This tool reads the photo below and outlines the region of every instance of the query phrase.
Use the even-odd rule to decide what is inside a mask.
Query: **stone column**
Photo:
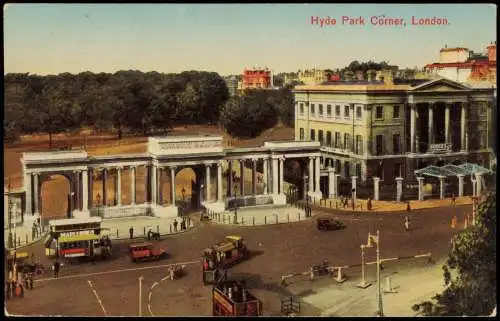
[[[222,163],[217,163],[217,201],[221,202],[223,201],[222,188]]]
[[[170,169],[170,173],[171,191],[171,202],[172,206],[175,206],[176,204],[175,191],[175,167],[171,167]]]
[[[256,189],[256,170],[257,172],[256,165],[257,164],[256,162],[257,160],[256,159],[252,159],[252,194],[255,196],[257,194]]]
[[[428,112],[428,144],[434,144],[434,121],[433,117],[434,111],[434,105],[433,103],[429,103]]]
[[[445,143],[450,143],[450,104],[448,103],[446,103],[445,108]]]
[[[240,194],[241,196],[245,196],[244,185],[244,178],[245,160],[240,160]]]
[[[482,190],[482,175],[480,174],[475,174],[476,178],[476,196],[481,196]]]
[[[24,179],[25,199],[26,204],[25,209],[25,213],[31,215],[33,214],[32,209],[32,174],[25,174]]]
[[[320,184],[320,157],[316,157],[315,175],[315,189],[316,193],[321,193]]]
[[[156,168],[158,168],[153,164],[151,167],[151,204],[157,204],[157,198],[156,200],[157,192],[157,172]]]
[[[341,178],[341,174],[336,174],[334,175],[335,179],[335,198],[338,198],[339,196],[339,185]]]
[[[403,177],[397,177],[396,179],[396,183],[397,191],[396,200],[397,202],[401,202],[403,191]]]
[[[103,168],[102,171],[102,205],[103,207],[107,206],[107,168]]]
[[[137,167],[134,166],[130,167],[130,171],[131,189],[131,203],[132,205],[135,204],[136,198],[136,168]]]
[[[268,160],[269,159],[265,158],[263,160],[263,172],[264,190],[264,195],[267,195],[268,193],[269,178],[268,171]]]
[[[418,183],[418,199],[419,201],[423,201],[424,199],[424,190],[423,192],[424,177],[417,177]]]
[[[379,190],[380,178],[378,177],[373,177],[374,187],[374,200],[378,201],[379,199]]]
[[[162,167],[158,167],[158,203],[159,205],[163,205],[164,203],[163,198],[164,200],[163,193],[163,182],[162,178],[163,174],[164,171]]]
[[[311,157],[309,159],[309,193],[313,193],[314,191],[314,159],[315,158]]]
[[[467,151],[466,136],[467,127],[466,126],[466,113],[467,103],[462,103],[461,110],[461,151]]]
[[[442,201],[445,197],[445,178],[444,176],[440,176],[439,178],[440,184],[440,198]]]
[[[458,185],[459,183],[458,190],[458,196],[461,197],[463,196],[464,192],[464,176],[463,174],[459,174],[457,175],[458,179]]]
[[[210,201],[211,187],[211,181],[210,176],[211,178],[211,173],[210,168],[211,164],[205,164],[206,168],[205,178],[206,186],[206,191],[205,202],[209,202]]]
[[[279,170],[278,166],[279,166],[278,162],[279,162],[278,158],[273,158],[272,161],[272,179],[273,187],[272,194],[277,194],[279,193],[278,188],[279,188],[278,185],[279,181],[278,180],[279,175]]]
[[[416,125],[416,113],[414,104],[410,104],[410,151],[411,153],[415,153],[415,149],[416,143],[415,145]]]
[[[93,168],[89,168],[88,171],[88,187],[87,191],[88,199],[88,207],[86,208],[93,208],[93,176],[94,170]]]
[[[145,202],[143,203],[149,203],[151,198],[150,193],[151,172],[151,166],[149,165],[145,165],[146,172],[145,177],[145,190],[144,188],[145,194]]]
[[[72,202],[74,202],[74,204],[72,208],[73,212],[75,210],[80,211],[80,185],[81,187],[80,178],[80,171],[75,171],[73,172],[75,181],[74,182],[74,189],[75,195],[73,199],[72,197]]]
[[[40,200],[38,188],[39,186],[39,173],[34,173],[33,176],[33,188],[34,210],[33,208],[34,215],[38,216],[39,214],[39,198]]]
[[[351,181],[352,187],[351,185],[352,197],[353,200],[356,204],[356,195],[357,189],[356,184],[357,180],[357,176],[353,176],[351,177]]]
[[[121,199],[121,172],[122,168],[120,167],[117,168],[116,185],[116,202],[117,206],[120,206],[122,204]]]
[[[331,167],[329,167],[328,170],[328,198],[335,198],[336,191],[335,180],[335,169]]]
[[[232,160],[228,160],[228,175],[227,180],[228,178],[227,196],[231,196],[232,190],[233,189],[232,184],[232,175],[233,171],[232,166]]]
[[[82,195],[82,210],[84,211],[88,211],[88,207],[89,199],[88,195],[89,189],[88,178],[89,178],[87,169],[84,169],[82,172],[82,189],[81,187]]]
[[[280,194],[284,194],[284,158],[282,157],[280,158],[279,159],[279,192]]]

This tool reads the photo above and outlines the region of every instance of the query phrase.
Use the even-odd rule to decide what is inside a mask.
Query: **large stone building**
[[[440,50],[440,57],[439,61],[425,66],[425,70],[430,73],[434,73],[440,76],[459,82],[482,81],[487,81],[496,86],[496,42],[487,46],[485,54],[478,54],[473,52],[467,48],[444,48]]]
[[[253,89],[267,89],[273,87],[273,76],[272,72],[268,69],[259,69],[256,68],[252,69],[245,69],[242,76],[242,81],[240,90]]]
[[[322,148],[322,166],[330,166],[345,179],[355,175],[362,182],[378,176],[382,184],[394,184],[396,177],[403,177],[407,183],[416,181],[414,171],[429,165],[458,164],[469,162],[477,163],[489,168],[492,155],[492,135],[495,129],[496,119],[493,118],[496,102],[493,89],[483,88],[477,89],[443,78],[428,80],[395,80],[388,73],[381,82],[376,80],[361,82],[337,82],[311,86],[298,86],[293,90],[295,99],[295,139],[303,141],[320,141]]]
[[[311,69],[313,70],[308,70],[300,71],[299,69],[298,76],[298,80],[306,85],[309,85],[320,84],[327,81],[328,79],[328,75],[326,71],[317,69]]]

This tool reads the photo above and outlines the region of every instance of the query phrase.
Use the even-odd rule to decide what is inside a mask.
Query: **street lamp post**
[[[139,307],[138,316],[142,316],[142,282],[143,278],[141,275],[139,278]]]
[[[234,219],[233,223],[236,224],[238,224],[237,209],[238,211],[237,196],[237,189],[235,185],[234,192]]]
[[[101,197],[99,193],[98,193],[96,197],[97,203],[97,214],[100,218],[100,211]]]
[[[380,247],[379,245],[380,241],[380,237],[379,239],[380,233],[378,229],[376,235],[369,233],[368,238],[368,244],[366,247],[371,248],[369,247],[373,247],[373,243],[375,243],[376,247],[377,263],[377,297],[378,307],[377,316],[384,316],[383,313],[383,305],[381,291],[380,273],[381,271],[380,264],[381,266],[380,257]]]
[[[372,284],[368,282],[366,282],[365,277],[365,255],[364,250],[367,245],[361,244],[361,257],[362,279],[360,283],[359,285],[358,283],[358,287],[363,288],[363,289],[368,287]]]

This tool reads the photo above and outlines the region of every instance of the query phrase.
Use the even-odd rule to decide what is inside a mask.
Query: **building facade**
[[[298,76],[298,80],[306,85],[311,85],[320,84],[324,82],[328,81],[328,75],[326,71],[317,69],[311,69],[313,70],[308,70],[300,71],[299,69]]]
[[[224,78],[224,79],[228,88],[228,91],[230,96],[234,96],[237,94],[238,84],[238,80],[236,76],[231,76]]]
[[[298,86],[293,90],[295,99],[295,139],[301,141],[319,141],[322,146],[322,167],[333,167],[342,178],[357,176],[359,181],[366,181],[373,177],[379,177],[381,183],[394,184],[396,177],[402,177],[407,181],[416,182],[414,171],[429,165],[437,165],[450,163],[459,164],[466,162],[475,162],[489,168],[492,151],[492,135],[496,121],[492,116],[496,107],[492,89],[474,89],[447,79],[419,80],[401,82],[388,77],[384,81],[360,82],[353,83],[343,82],[313,86]]]
[[[245,69],[242,76],[242,81],[240,89],[244,90],[249,89],[266,89],[272,87],[272,71],[266,68],[267,69]]]
[[[496,86],[496,41],[487,46],[485,54],[477,54],[466,48],[444,48],[440,50],[440,57],[439,62],[426,65],[425,68],[426,71],[458,82],[483,81],[487,81]]]

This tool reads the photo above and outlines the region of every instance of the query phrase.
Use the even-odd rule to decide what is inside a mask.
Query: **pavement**
[[[367,206],[368,199],[357,199],[356,201],[355,212],[403,212],[407,210],[407,202],[385,201],[378,201],[372,200],[372,209],[368,211]],[[413,200],[409,201],[411,210],[416,210],[465,205],[472,205],[472,198],[468,195],[463,197],[456,197],[454,205],[451,198],[447,198],[442,200],[438,199],[432,199],[420,201],[418,200]],[[314,200],[311,205],[319,207],[345,211],[353,211],[351,205],[349,198],[349,205],[346,209],[341,204],[339,199],[332,198],[330,199],[324,199],[320,201]]]
[[[45,236],[45,232],[39,231],[33,236],[32,225],[28,226],[25,224],[19,224],[15,227],[16,228],[12,227],[11,231],[13,239],[15,239],[16,243],[15,248],[20,248],[25,247],[37,242]],[[4,243],[8,248],[9,241],[8,243],[9,237],[9,229],[4,229]]]
[[[242,226],[248,226],[265,225],[289,223],[302,221],[307,219],[304,210],[287,205],[282,207],[270,206],[260,206],[237,209],[237,225]],[[219,214],[214,214],[210,221],[215,224],[221,224],[236,225],[234,223],[235,211],[229,211]]]
[[[165,218],[146,216],[138,216],[136,217],[122,218],[104,219],[101,225],[103,229],[109,229],[103,233],[108,234],[111,239],[129,239],[130,237],[129,231],[131,226],[134,229],[133,238],[142,238],[147,237],[147,234],[150,229],[156,233],[160,233],[160,235],[165,235],[176,234],[184,232],[180,229],[181,217],[171,218]],[[186,226],[186,230],[189,230],[195,227],[194,220],[190,219],[191,225]],[[174,226],[174,221],[178,221],[177,231]]]

